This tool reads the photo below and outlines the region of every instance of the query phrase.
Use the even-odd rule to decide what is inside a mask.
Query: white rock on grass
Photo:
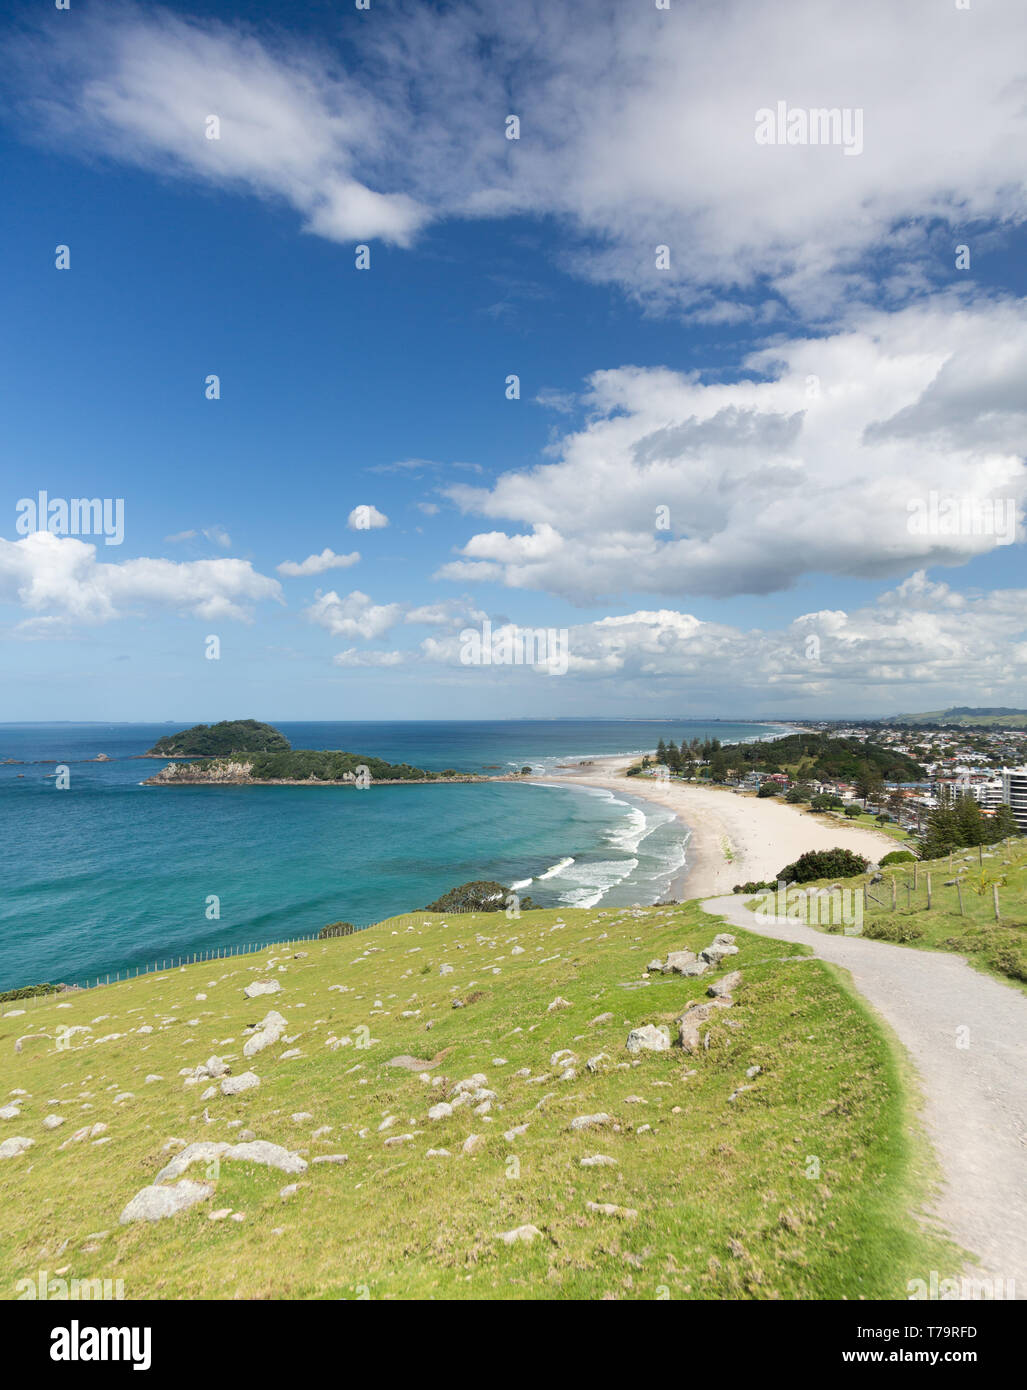
[[[15,1136],[0,1142],[0,1159],[7,1159],[19,1156],[33,1146],[35,1142],[33,1139],[21,1136]]]
[[[298,1173],[306,1170],[307,1162],[297,1154],[267,1141],[258,1140],[231,1145],[223,1142],[209,1141],[200,1141],[190,1144],[173,1158],[156,1176],[154,1184],[159,1185],[176,1179],[195,1163],[208,1163],[218,1161],[244,1161],[290,1173]]]
[[[243,1053],[247,1058],[255,1055],[267,1047],[278,1042],[283,1035],[287,1024],[283,1016],[272,1009],[265,1017],[258,1026],[258,1031],[249,1037],[243,1047]]]
[[[541,1236],[542,1232],[535,1226],[531,1224],[525,1224],[511,1230],[497,1234],[495,1238],[507,1245],[512,1245],[516,1243],[530,1243],[536,1238]]]
[[[636,1209],[628,1208],[609,1203],[597,1203],[589,1201],[586,1204],[586,1209],[595,1213],[627,1220],[637,1219],[638,1213]]]
[[[582,1157],[579,1161],[581,1167],[618,1166],[618,1161],[612,1157],[600,1154]]]
[[[259,1077],[251,1071],[247,1071],[236,1077],[232,1076],[224,1078],[221,1082],[220,1088],[223,1095],[235,1095],[260,1086]]]
[[[21,1112],[19,1104],[10,1104],[0,1108],[0,1119],[7,1121],[14,1120],[20,1117]]]
[[[253,998],[276,993],[280,991],[282,987],[279,981],[273,980],[264,982],[259,981],[251,983],[244,988],[244,995],[248,998]]]
[[[447,1157],[452,1156],[449,1150],[442,1148],[432,1148],[427,1151],[425,1156],[428,1158]]]
[[[575,1131],[608,1126],[611,1122],[610,1116],[603,1111],[595,1114],[578,1116],[570,1121],[569,1128]]]
[[[442,1102],[431,1107],[427,1112],[429,1120],[438,1121],[448,1118],[454,1113],[452,1105],[446,1102]]]
[[[322,1155],[314,1157],[311,1161],[313,1165],[324,1164],[328,1164],[339,1165],[348,1162],[348,1154],[331,1154],[329,1155]]]
[[[215,1191],[213,1183],[191,1181],[186,1179],[173,1186],[145,1186],[125,1207],[119,1219],[122,1225],[142,1220],[153,1221],[172,1217],[211,1197]]]
[[[571,1002],[562,997],[558,996],[547,1006],[547,1013],[551,1013],[555,1011],[571,1008],[572,1006]]]
[[[50,1114],[45,1117],[42,1123],[44,1128],[48,1130],[52,1130],[56,1129],[66,1122],[64,1117],[54,1114]]]
[[[630,1031],[625,1045],[628,1051],[634,1054],[644,1051],[668,1051],[671,1045],[669,1034],[652,1024],[648,1024]]]

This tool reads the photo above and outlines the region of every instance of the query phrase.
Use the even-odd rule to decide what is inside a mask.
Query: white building
[[[1001,774],[1002,782],[1002,800],[1011,810],[1021,831],[1027,832],[1027,766],[1016,769],[1003,769]]]

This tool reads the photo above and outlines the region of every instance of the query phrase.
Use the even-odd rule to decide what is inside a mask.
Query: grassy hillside
[[[889,724],[950,726],[990,728],[1027,728],[1027,711],[1008,707],[952,707],[946,710],[914,714],[900,715],[884,722]]]
[[[954,850],[951,856],[917,863],[915,885],[912,863],[883,867],[881,883],[871,883],[869,873],[852,879],[823,880],[803,887],[826,887],[835,882],[861,896],[865,884],[869,895],[864,910],[863,935],[921,949],[950,951],[965,955],[973,966],[1027,992],[1027,841],[1019,838],[991,848]],[[1000,921],[995,921],[993,886],[998,886]],[[814,911],[810,923],[823,931],[830,928],[820,925]],[[748,904],[755,910],[760,902],[754,897]],[[928,903],[928,876],[930,880],[930,907]]]
[[[921,1228],[913,1213],[926,1192],[928,1164],[915,1136],[909,1094],[888,1039],[839,977],[786,944],[737,932],[738,952],[699,980],[645,972],[652,957],[711,944],[718,924],[692,904],[683,907],[444,917],[411,913],[347,938],[196,965],[61,999],[48,998],[0,1021],[0,1100],[21,1112],[0,1122],[0,1140],[27,1136],[34,1147],[0,1163],[5,1236],[0,1253],[0,1294],[43,1269],[66,1278],[122,1278],[127,1298],[893,1298],[926,1268],[959,1269],[958,1254]],[[183,1178],[211,1184],[209,1198],[169,1219],[120,1225],[118,1215],[187,1141],[243,1142],[254,1135],[305,1158],[346,1154],[293,1175],[237,1158],[192,1166]],[[668,1025],[730,970],[741,969],[732,1007],[712,1010],[705,1048],[631,1054],[625,1046],[630,1027]],[[179,1075],[216,1054],[260,1085],[234,1096]],[[251,1058],[242,1056],[247,1033],[271,1008],[286,1021],[284,1036]],[[426,1113],[478,1072],[488,1096],[434,1121]],[[278,993],[248,1000],[242,990],[253,981],[276,981]],[[530,1243],[496,1238],[528,1223],[540,1232]],[[419,1075],[395,1060],[405,1055],[432,1064]],[[590,1128],[571,1129],[575,1117],[605,1115]],[[83,1027],[58,1048],[57,1027]]]

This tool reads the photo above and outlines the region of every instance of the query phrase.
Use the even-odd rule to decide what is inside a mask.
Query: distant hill
[[[882,722],[890,724],[923,725],[952,725],[964,727],[1021,728],[1027,727],[1027,710],[1004,707],[952,707],[946,710],[923,713],[898,715]]]
[[[148,756],[193,756],[218,757],[236,753],[270,753],[291,751],[291,745],[284,735],[268,724],[250,719],[231,721],[224,721],[211,725],[200,724],[191,728],[160,739],[149,751]]]

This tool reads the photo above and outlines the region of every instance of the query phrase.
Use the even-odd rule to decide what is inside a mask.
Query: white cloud
[[[368,651],[350,648],[336,654],[333,658],[333,664],[346,667],[363,668],[386,668],[404,665],[409,659],[409,654],[401,651]]]
[[[388,517],[371,504],[360,504],[352,509],[347,519],[347,525],[350,529],[361,530],[380,529],[388,526],[389,522]]]
[[[402,606],[397,603],[377,605],[363,592],[355,590],[341,598],[335,591],[317,595],[313,604],[304,611],[309,619],[335,636],[343,636],[351,639],[359,637],[370,640],[380,637],[402,618]]]
[[[1012,532],[917,533],[913,511],[935,497],[1000,502],[1010,522],[1027,497],[1023,442],[1027,416],[1027,319],[1024,302],[965,304],[949,296],[893,314],[870,314],[833,336],[792,339],[749,355],[743,381],[706,384],[695,374],[629,367],[596,373],[590,380],[590,421],[554,446],[557,462],[501,476],[492,487],[452,486],[446,492],[465,512],[506,519],[525,529],[484,530],[472,536],[438,576],[463,582],[493,580],[514,588],[543,589],[584,604],[622,593],[731,595],[785,590],[808,572],[875,578],[907,572],[912,565],[960,564],[1010,541]]]
[[[357,551],[346,554],[337,554],[327,547],[319,554],[312,554],[301,562],[284,561],[276,567],[278,572],[289,577],[306,576],[323,573],[329,570],[347,568],[359,562],[361,554]]]
[[[686,699],[722,707],[727,699],[733,712],[777,702],[778,709],[810,702],[822,709],[827,701],[851,711],[878,707],[893,713],[914,708],[916,703],[966,699],[966,691],[982,691],[999,703],[1020,704],[1027,664],[1027,590],[1007,590],[979,596],[960,595],[918,571],[873,603],[849,612],[838,610],[808,613],[779,628],[744,630],[671,609],[643,610],[572,626],[567,635],[568,681],[608,682],[610,690],[651,700]],[[461,667],[459,635],[426,638],[419,646],[424,662],[465,670],[472,680],[528,681],[546,672],[544,666]]]
[[[341,241],[377,237],[405,245],[432,219],[529,214],[559,218],[577,245],[564,247],[565,268],[657,298],[680,297],[709,322],[766,321],[783,298],[815,312],[869,293],[874,275],[896,301],[918,293],[933,280],[954,278],[952,229],[1023,219],[1023,54],[1027,45],[1027,9],[1017,0],[998,0],[963,11],[935,0],[792,0],[786,13],[762,0],[644,11],[609,0],[590,5],[587,25],[576,6],[532,6],[528,14],[497,0],[442,10],[409,4],[386,25],[361,25],[355,57],[257,37],[252,29],[140,10],[18,46],[21,86],[35,102],[30,122],[62,140],[74,128],[78,147],[290,203],[314,234]],[[757,145],[756,112],[782,100],[793,108],[860,109],[864,119],[864,153],[848,158],[840,147]],[[521,140],[504,140],[504,121],[512,110],[521,118]],[[654,251],[662,243],[672,250],[669,270],[656,269]],[[204,138],[210,114],[221,118],[221,139]]]
[[[283,601],[279,582],[256,572],[249,561],[227,558],[178,563],[158,558],[137,558],[117,564],[99,563],[96,546],[73,538],[61,538],[46,532],[36,532],[15,543],[0,539],[0,601],[17,603],[36,618],[60,619],[82,623],[103,623],[144,610],[151,605],[170,608],[180,613],[210,619],[252,620],[252,604],[265,600]]]

